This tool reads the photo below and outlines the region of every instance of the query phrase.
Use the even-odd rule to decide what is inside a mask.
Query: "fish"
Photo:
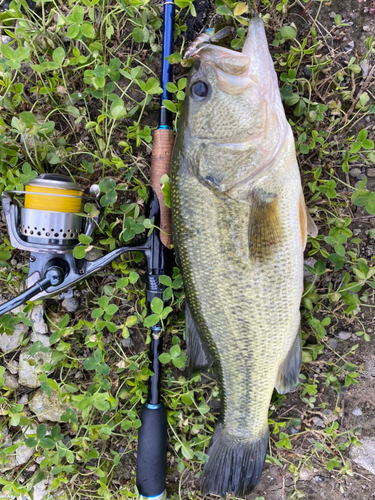
[[[209,43],[202,44],[190,53],[193,63],[189,76],[171,163],[171,196],[174,245],[184,284],[186,297],[185,330],[190,372],[208,370],[213,364],[217,373],[221,404],[221,413],[209,446],[201,478],[201,493],[242,497],[250,492],[259,482],[269,444],[268,411],[274,388],[282,395],[297,388],[301,363],[300,303],[303,290],[303,254],[308,234],[316,237],[317,229],[306,207],[296,155],[293,134],[282,105],[277,77],[268,47],[264,26],[261,18],[252,18],[242,52]]]

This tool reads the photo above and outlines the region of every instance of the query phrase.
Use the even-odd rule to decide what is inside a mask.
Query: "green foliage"
[[[66,6],[41,2],[42,11],[33,14],[26,3],[13,2],[8,10],[0,13],[3,32],[12,38],[11,43],[0,45],[0,191],[23,190],[26,183],[45,171],[72,175],[86,189],[93,183],[100,185],[103,214],[93,238],[81,235],[72,255],[83,260],[92,249],[101,254],[140,240],[155,229],[155,221],[145,217],[145,206],[148,198],[150,147],[161,90],[158,78],[161,53],[161,18],[158,4],[129,0],[105,4],[95,0],[80,0]],[[334,61],[333,52],[322,50],[322,38],[313,26],[303,32],[286,16],[294,1],[261,2],[255,7],[274,34],[273,54],[283,102],[295,137],[309,211],[319,227],[319,237],[308,241],[307,254],[316,261],[306,267],[313,279],[306,283],[302,302],[303,366],[298,391],[301,419],[284,413],[289,400],[283,395],[275,395],[270,406],[271,452],[266,461],[279,467],[287,465],[295,479],[312,460],[330,471],[348,475],[353,474],[344,454],[350,445],[360,445],[354,431],[341,429],[336,399],[345,388],[357,384],[362,370],[355,358],[359,343],[372,340],[359,313],[372,305],[374,289],[374,257],[362,254],[366,234],[355,232],[355,218],[375,214],[375,196],[364,178],[355,185],[347,175],[353,166],[372,167],[375,161],[373,137],[363,118],[375,112],[371,93],[356,94],[362,85],[361,62],[374,53],[373,36],[366,39],[367,55]],[[42,393],[53,394],[68,403],[60,424],[52,428],[42,423],[23,442],[43,458],[38,468],[21,483],[18,469],[0,477],[1,491],[11,497],[31,496],[34,486],[48,476],[52,476],[51,492],[63,490],[72,498],[133,498],[137,495],[133,477],[119,490],[116,474],[125,467],[118,445],[120,440],[127,458],[133,456],[140,425],[139,412],[147,397],[147,383],[151,374],[146,353],[152,336],[163,335],[165,347],[159,359],[163,365],[163,400],[167,410],[171,455],[167,470],[183,479],[185,471],[197,480],[203,465],[208,459],[207,448],[218,414],[214,409],[219,393],[215,381],[197,374],[187,379],[183,307],[185,299],[182,278],[176,266],[171,276],[160,276],[164,297],[153,300],[150,312],[146,304],[143,256],[138,252],[123,255],[104,270],[77,287],[84,294],[85,310],[63,315],[48,303],[47,316],[52,333],[49,348],[37,342],[27,348],[30,354],[49,353],[52,362],[38,367]],[[0,461],[8,462],[20,444],[3,445],[2,429],[5,424],[13,432],[32,424],[25,406],[16,402],[12,389],[5,387],[5,371],[16,352],[0,356],[0,403],[3,420],[0,426]],[[228,0],[216,0],[214,23],[233,26],[231,39],[219,43],[241,51],[253,4]],[[14,295],[21,291],[27,269],[23,261],[14,266],[11,261],[19,256],[5,236],[0,245],[0,276],[4,294]],[[172,97],[162,103],[173,113],[175,130],[187,89],[187,74],[179,67],[176,79],[167,85]],[[183,40],[187,29],[186,16],[196,14],[192,0],[177,0],[176,39]],[[311,428],[309,412],[323,411],[322,390],[332,399],[330,420],[324,420],[325,428]],[[337,333],[338,323],[349,323],[357,342],[348,347],[340,341],[334,350],[328,341]],[[0,332],[10,336],[19,322],[32,326],[26,312],[0,317]],[[80,216],[94,218],[99,214],[95,201],[89,199]],[[170,178],[166,175],[160,180],[166,203],[170,207]],[[184,45],[168,58],[176,66],[183,60]],[[290,454],[304,443],[305,456]],[[333,21],[338,28],[345,25],[338,14]],[[28,339],[20,337],[21,346],[28,346]],[[369,229],[368,238],[375,238],[374,229]],[[188,498],[199,498],[192,491]]]

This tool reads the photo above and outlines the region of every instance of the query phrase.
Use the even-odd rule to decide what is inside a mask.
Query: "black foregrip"
[[[156,409],[150,409],[145,405],[142,409],[140,418],[143,423],[139,430],[138,441],[137,461],[136,484],[139,492],[142,496],[149,497],[155,496],[161,494],[165,489],[166,467],[167,441],[167,430],[166,411],[162,404]]]

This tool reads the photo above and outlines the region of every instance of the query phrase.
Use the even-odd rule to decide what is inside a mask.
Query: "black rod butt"
[[[137,463],[136,474],[136,485],[141,496],[147,498],[161,496],[165,489],[167,444],[167,426],[166,413],[163,403],[156,405],[151,405],[147,404],[143,406],[140,417],[142,424],[139,430],[138,439]]]

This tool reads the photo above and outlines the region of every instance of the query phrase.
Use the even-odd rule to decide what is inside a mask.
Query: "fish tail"
[[[243,497],[252,491],[259,482],[265,459],[268,443],[268,428],[260,439],[252,441],[248,441],[228,433],[223,425],[219,424],[216,428],[212,440],[211,445],[208,451],[209,458],[204,467],[201,482],[201,491],[202,495],[211,493],[224,497],[232,493],[237,497]]]

